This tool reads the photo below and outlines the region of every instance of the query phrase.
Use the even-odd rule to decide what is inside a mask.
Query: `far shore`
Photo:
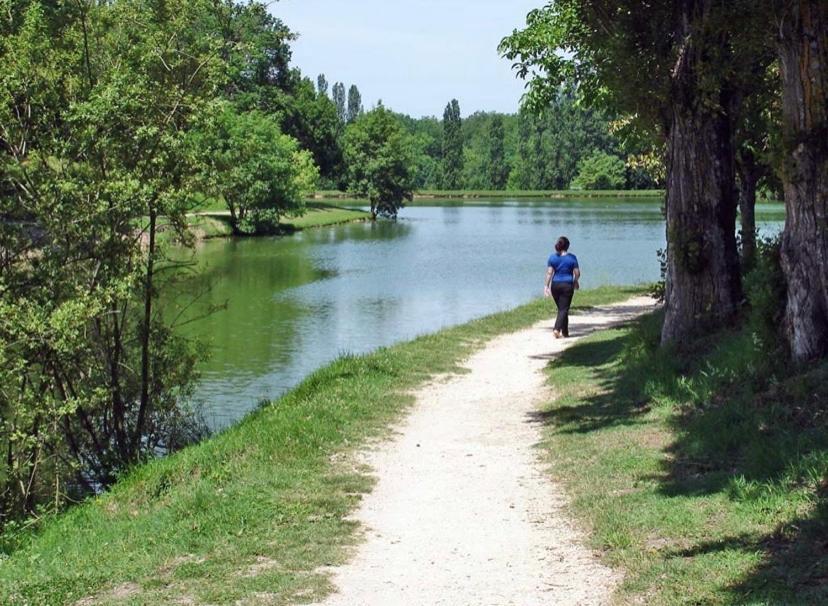
[[[664,190],[422,190],[414,193],[413,200],[452,199],[503,198],[535,198],[558,199],[570,198],[621,197],[637,197],[656,198],[665,196]],[[314,199],[359,200],[351,193],[335,190],[320,190],[314,195]]]

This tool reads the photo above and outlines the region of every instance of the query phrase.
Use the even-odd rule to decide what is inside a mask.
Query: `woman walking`
[[[544,292],[545,296],[553,298],[558,309],[557,316],[553,332],[555,338],[569,337],[568,324],[568,314],[575,290],[579,288],[580,272],[577,257],[569,252],[570,241],[563,235],[555,244],[555,253],[551,254],[548,260]]]

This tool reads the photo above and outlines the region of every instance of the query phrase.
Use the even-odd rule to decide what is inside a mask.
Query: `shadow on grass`
[[[744,355],[749,343],[740,333],[729,333],[684,357],[657,349],[660,316],[656,314],[634,322],[631,331],[613,332],[572,346],[557,357],[553,374],[564,382],[564,395],[557,407],[534,416],[531,421],[554,425],[556,434],[597,432],[612,427],[637,425],[656,402],[670,405],[669,425],[675,440],[665,451],[661,473],[647,479],[658,483],[658,493],[666,499],[722,495],[734,506],[726,515],[737,516],[744,512],[744,533],[728,537],[726,528],[703,533],[708,538],[683,549],[661,553],[666,560],[737,552],[746,555],[760,554],[760,562],[748,574],[719,589],[728,596],[728,603],[828,604],[828,364],[805,371],[783,371],[778,379],[766,374],[768,363],[762,364],[762,352]],[[592,388],[585,394],[578,391],[582,375]]]

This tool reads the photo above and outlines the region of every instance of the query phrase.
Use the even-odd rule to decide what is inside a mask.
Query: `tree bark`
[[[786,3],[786,9],[780,21],[779,57],[783,88],[783,132],[785,151],[783,178],[787,217],[782,237],[781,260],[787,284],[787,297],[784,325],[791,356],[798,361],[814,359],[828,353],[828,4],[823,0],[799,0]]]
[[[698,84],[704,53],[704,40],[694,39],[694,19],[703,19],[707,12],[706,2],[685,2],[683,23],[679,29],[679,39],[684,41],[672,74],[671,90],[672,104],[667,130],[668,166],[666,209],[667,221],[667,258],[665,316],[661,338],[663,344],[678,344],[728,325],[736,314],[741,295],[741,288],[735,228],[737,201],[735,186],[733,138],[730,118],[726,110],[731,107],[731,98],[723,85],[712,108],[710,93],[703,93]]]

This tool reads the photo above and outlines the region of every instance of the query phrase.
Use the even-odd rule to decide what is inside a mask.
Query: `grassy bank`
[[[306,211],[303,215],[296,217],[284,217],[280,223],[280,229],[285,232],[299,231],[313,228],[367,220],[369,216],[366,212],[357,209],[345,208],[320,202],[308,202]],[[194,214],[189,217],[190,228],[197,239],[206,239],[220,237],[231,237],[233,233],[228,212],[221,207],[211,208],[209,204],[198,214]]]
[[[605,552],[608,562],[627,571],[619,596],[621,603],[668,604],[828,604],[828,474],[828,365],[807,369],[787,369],[755,344],[749,332],[729,333],[682,357],[657,350],[660,317],[654,316],[629,329],[605,331],[575,345],[547,370],[558,396],[542,413],[546,424],[544,446],[556,477],[568,488],[574,513],[590,530],[595,546]]]
[[[414,200],[441,199],[510,198],[569,198],[622,197],[660,198],[664,196],[664,190],[421,190],[414,193]],[[330,199],[353,200],[353,195],[346,192],[331,190],[317,191],[315,197],[321,199]]]
[[[372,485],[364,469],[354,468],[347,454],[372,437],[382,435],[412,402],[405,392],[438,373],[453,371],[459,362],[493,336],[527,326],[551,313],[551,303],[540,301],[364,356],[344,358],[315,373],[283,398],[254,412],[237,425],[207,441],[165,459],[153,461],[131,472],[110,492],[43,523],[41,529],[3,537],[0,564],[0,603],[39,605],[71,604],[93,595],[85,604],[158,604],[162,603],[261,604],[312,601],[331,590],[319,566],[340,563],[358,538],[354,524],[345,519]],[[608,288],[580,293],[576,300],[579,308],[624,299],[638,292],[630,288]]]

